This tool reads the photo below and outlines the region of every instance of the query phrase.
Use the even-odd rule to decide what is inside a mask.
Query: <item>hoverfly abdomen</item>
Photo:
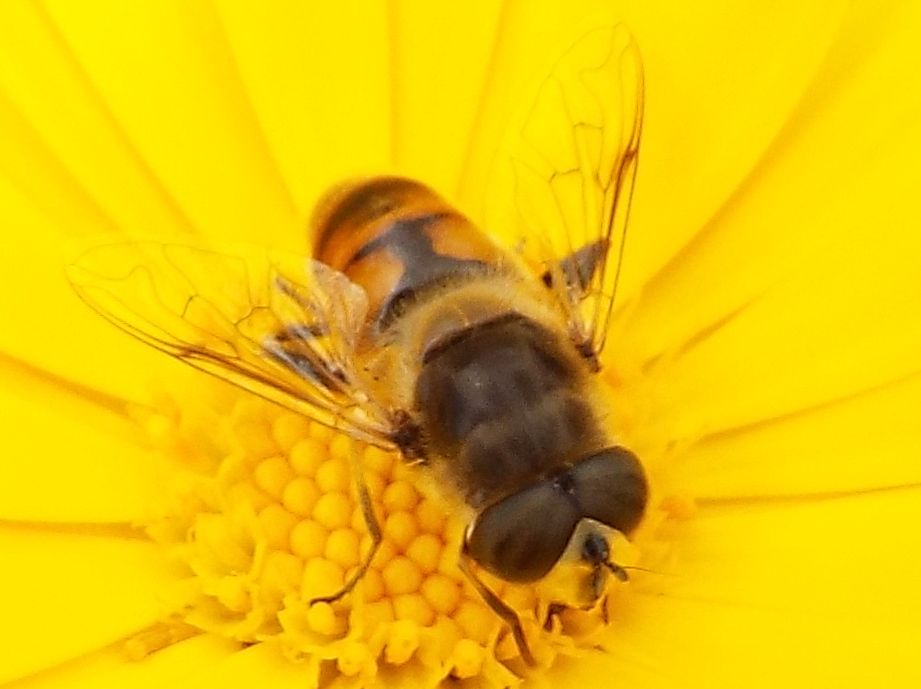
[[[316,258],[339,271],[366,290],[369,298],[368,320],[380,331],[385,330],[409,305],[422,298],[426,292],[488,273],[499,259],[501,252],[464,217],[426,186],[408,179],[385,176],[335,190],[322,205],[314,221]]]

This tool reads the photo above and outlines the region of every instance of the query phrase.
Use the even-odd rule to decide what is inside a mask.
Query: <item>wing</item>
[[[620,24],[590,31],[561,56],[548,76],[540,85],[532,105],[514,121],[494,171],[486,209],[487,228],[507,237],[554,293],[569,322],[573,342],[586,357],[595,361],[604,348],[619,275],[640,143],[644,92],[642,63],[638,49],[630,33]]]
[[[148,344],[184,362],[324,424],[385,448],[393,448],[390,414],[370,397],[355,369],[353,354],[368,305],[365,292],[337,271],[310,259],[247,246],[230,252],[203,246],[139,241],[104,244],[85,252],[66,272],[80,298],[106,319]]]

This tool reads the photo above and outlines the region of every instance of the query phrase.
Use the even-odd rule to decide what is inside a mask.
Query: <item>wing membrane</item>
[[[389,414],[369,396],[354,368],[354,348],[368,306],[365,293],[341,274],[316,261],[254,247],[219,250],[205,246],[151,242],[124,242],[101,245],[86,252],[68,270],[68,277],[80,297],[98,313],[137,338],[182,361],[322,423],[383,447],[391,447]]]
[[[495,170],[487,208],[487,228],[501,234],[511,233],[510,240],[543,275],[567,315],[574,343],[586,356],[597,357],[604,347],[616,291],[637,164],[643,116],[643,70],[638,48],[627,29],[620,24],[590,31],[561,56],[549,76],[541,84],[532,105],[514,122],[504,145],[505,152]]]

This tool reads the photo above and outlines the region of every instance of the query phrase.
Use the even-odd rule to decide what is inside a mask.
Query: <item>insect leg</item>
[[[606,593],[601,601],[600,610],[603,623],[607,626],[610,622],[608,608],[608,603],[609,597]]]
[[[584,246],[563,258],[553,269],[548,269],[542,276],[542,280],[547,287],[552,287],[556,279],[562,278],[569,289],[575,290],[578,294],[583,294],[606,257],[607,240],[601,239]]]
[[[559,619],[560,615],[569,607],[560,603],[554,602],[549,604],[545,621],[543,628],[547,631],[552,631],[554,618]]]
[[[382,541],[382,531],[374,511],[370,495],[365,481],[362,467],[358,455],[358,446],[356,441],[352,440],[350,444],[350,466],[357,494],[367,529],[372,541],[366,556],[357,569],[341,589],[332,595],[314,598],[309,601],[310,605],[320,602],[332,603],[351,592],[367,571]]]
[[[458,565],[461,572],[467,577],[490,608],[508,625],[512,632],[520,653],[524,661],[530,666],[537,665],[530,651],[520,620],[517,614],[480,580],[470,566],[470,559],[465,546],[462,546]]]

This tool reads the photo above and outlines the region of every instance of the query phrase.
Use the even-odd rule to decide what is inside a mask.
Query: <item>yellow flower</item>
[[[0,358],[5,450],[0,466],[0,610],[0,681],[29,687],[310,686],[321,665],[293,661],[274,640],[296,629],[336,636],[336,611],[258,617],[279,601],[252,603],[252,582],[226,568],[253,527],[250,512],[210,521],[195,501],[162,510],[177,495],[227,502],[223,489],[248,470],[259,490],[296,513],[315,495],[258,443],[293,454],[298,443],[328,443],[325,469],[302,467],[315,484],[342,485],[335,441],[307,424],[220,389],[205,391],[200,378],[115,331],[80,305],[61,275],[76,239],[114,233],[249,240],[303,252],[305,219],[318,195],[341,178],[398,169],[442,190],[475,215],[487,190],[489,165],[508,118],[555,47],[598,9],[617,12],[637,37],[646,64],[647,104],[643,149],[621,294],[623,303],[608,352],[621,430],[655,470],[657,498],[641,549],[646,569],[615,595],[600,650],[560,659],[526,681],[574,686],[914,686],[921,677],[915,650],[921,564],[914,531],[921,509],[916,410],[921,402],[920,233],[914,166],[921,143],[921,15],[915,3],[652,3],[477,3],[460,11],[414,2],[336,4],[322,9],[307,3],[77,3],[6,2],[0,10],[0,213],[3,225]],[[452,606],[452,578],[429,577],[428,598],[405,599],[406,618],[422,618],[373,643],[341,643],[321,676],[413,686],[432,681],[432,669],[514,683],[468,634],[451,647],[451,664],[399,664],[415,651],[429,610]],[[422,533],[441,536],[437,512],[421,512],[407,479],[380,500],[414,519],[391,526],[390,539],[408,545]],[[351,506],[331,505],[323,529],[343,529],[318,564],[335,581],[354,561]],[[205,488],[190,477],[234,441],[246,450]],[[434,551],[423,544],[400,561],[393,581],[404,584]],[[273,558],[276,582],[308,561]],[[375,676],[369,648],[391,656]],[[185,617],[165,618],[180,600]],[[377,455],[379,475],[392,468]]]

